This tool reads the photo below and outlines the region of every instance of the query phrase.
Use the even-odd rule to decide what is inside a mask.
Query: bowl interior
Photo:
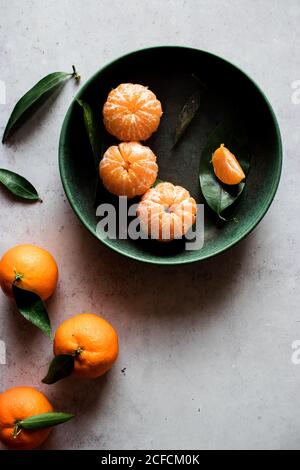
[[[169,264],[191,262],[207,258],[223,251],[236,243],[252,230],[265,214],[276,192],[281,172],[281,140],[275,117],[267,100],[251,79],[232,64],[206,52],[182,47],[162,47],[138,51],[118,59],[95,74],[83,87],[77,96],[90,104],[99,123],[99,131],[102,135],[104,149],[117,141],[103,130],[102,117],[102,107],[110,90],[123,82],[139,83],[148,86],[162,103],[164,113],[158,131],[146,142],[158,156],[159,178],[186,187],[199,204],[204,202],[199,185],[199,164],[202,150],[209,134],[219,122],[227,116],[230,111],[238,109],[243,118],[243,125],[249,137],[251,148],[251,166],[245,189],[238,201],[230,210],[229,216],[237,218],[238,222],[222,223],[206,204],[204,216],[204,246],[199,250],[185,250],[182,242],[161,243],[148,240],[116,240],[106,239],[104,243],[123,254],[146,262]],[[62,181],[71,205],[85,226],[95,235],[99,219],[96,215],[95,190],[96,174],[89,142],[83,121],[82,110],[77,102],[73,101],[66,116],[61,134],[59,156]],[[189,97],[199,86],[198,77],[207,87],[200,109],[179,144],[173,149],[175,127],[179,113]],[[97,204],[108,202],[118,206],[118,199],[101,188],[97,198]]]

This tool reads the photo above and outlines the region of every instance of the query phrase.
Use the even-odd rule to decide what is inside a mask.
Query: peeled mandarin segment
[[[104,154],[99,166],[99,173],[105,187],[108,191],[118,196],[126,196],[129,198],[144,194],[153,184],[157,178],[158,168],[156,161],[156,157],[149,147],[144,146],[137,142],[125,142],[115,146],[109,147]]]
[[[191,198],[189,192],[183,188],[166,182],[158,184],[155,188],[149,189],[140,202],[137,211],[138,216],[140,220],[141,228],[150,238],[162,241],[170,241],[176,238],[182,238],[194,223],[196,218],[197,208],[195,200]]]
[[[219,180],[225,184],[232,185],[238,184],[245,178],[245,174],[234,154],[233,154],[222,144],[213,154],[212,158],[212,162],[215,174]]]
[[[162,109],[160,101],[156,98],[155,94],[146,87],[138,84],[125,83],[120,85],[109,93],[106,103],[104,104],[103,111],[104,124],[108,132],[123,141],[138,141],[148,139],[158,128],[162,114]]]

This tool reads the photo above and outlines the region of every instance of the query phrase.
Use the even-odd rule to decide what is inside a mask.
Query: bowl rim
[[[58,153],[60,178],[67,198],[71,207],[85,228],[98,240],[106,246],[119,254],[140,262],[157,265],[175,265],[188,264],[203,261],[214,257],[225,252],[236,245],[254,230],[264,217],[273,201],[278,188],[281,176],[283,159],[282,150],[282,140],[279,125],[274,111],[266,95],[253,79],[238,66],[218,55],[202,49],[187,46],[173,45],[159,45],[138,49],[122,55],[112,60],[95,72],[85,83],[76,94],[70,104],[64,119],[60,133]],[[66,132],[74,104],[81,96],[99,74],[118,61],[126,58],[141,52],[154,50],[158,49],[180,49],[204,53],[234,68],[243,75],[253,84],[264,100],[270,113],[273,123],[277,140],[278,148],[278,169],[273,181],[269,194],[257,215],[254,222],[249,223],[243,233],[239,235],[230,243],[226,246],[202,257],[197,259],[178,260],[170,258],[164,259],[145,258],[137,254],[132,254],[124,251],[116,246],[111,245],[107,240],[97,237],[93,227],[84,219],[75,202],[71,191],[68,185],[63,164]]]

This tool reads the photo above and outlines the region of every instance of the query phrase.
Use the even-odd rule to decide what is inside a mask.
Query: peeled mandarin
[[[153,184],[157,178],[158,168],[155,155],[150,148],[137,142],[123,142],[116,146],[109,147],[104,154],[99,166],[99,173],[105,187],[108,191],[118,196],[126,196],[129,198],[144,194]]]
[[[189,192],[184,188],[180,186],[176,186],[167,182],[163,182],[148,190],[144,195],[138,206],[137,212],[143,232],[147,234],[149,238],[156,239],[160,241],[171,241],[176,238],[182,238],[194,223],[196,218],[197,208],[195,200],[191,197]]]
[[[221,144],[219,148],[214,152],[212,158],[212,162],[215,174],[219,180],[225,184],[230,185],[234,185],[238,184],[245,178],[245,174],[242,168],[234,154],[222,144]]]
[[[162,109],[161,104],[154,93],[146,87],[140,84],[124,83],[111,91],[108,96],[103,108],[103,120],[105,128],[108,132],[122,141],[138,141],[148,139],[158,128],[162,114]]]

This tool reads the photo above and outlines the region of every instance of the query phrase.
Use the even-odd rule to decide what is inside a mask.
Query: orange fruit
[[[197,206],[195,201],[187,190],[180,186],[176,186],[167,182],[163,182],[148,190],[144,195],[138,206],[137,212],[143,232],[147,233],[152,238],[162,241],[170,241],[176,238],[182,238],[193,224],[196,218]]]
[[[15,387],[5,391],[0,394],[0,439],[3,444],[12,449],[28,450],[33,449],[41,445],[47,438],[52,428],[47,428],[35,430],[30,430],[22,429],[18,434],[14,436],[14,429],[17,422],[26,418],[39,414],[53,412],[53,407],[46,397],[42,393],[31,387]]]
[[[116,146],[109,147],[104,154],[99,166],[99,170],[100,176],[106,189],[112,193],[119,196],[126,196],[130,198],[143,194],[151,187],[157,178],[158,168],[155,155],[150,148],[137,142],[124,142]]]
[[[12,296],[12,286],[14,282],[19,287],[36,293],[44,300],[48,299],[53,293],[56,287],[58,278],[58,270],[57,265],[52,255],[47,251],[42,248],[28,244],[24,244],[13,247],[5,253],[0,261],[0,284],[3,291],[6,295]]]
[[[158,128],[162,114],[161,102],[157,99],[155,94],[146,87],[142,85],[129,83],[123,83],[109,93],[107,100],[103,108],[104,125],[107,131],[122,141],[136,141],[148,139]]]
[[[117,358],[118,352],[118,337],[116,332],[112,325],[103,318],[93,313],[83,313],[72,317],[62,323],[56,331],[54,341],[54,352],[55,356],[63,354],[74,355],[75,359],[74,374],[80,377],[95,378],[102,375],[110,369]]]
[[[214,152],[212,158],[212,162],[215,174],[219,180],[225,184],[232,185],[238,184],[245,178],[245,174],[234,154],[232,154],[222,143],[219,148]]]

